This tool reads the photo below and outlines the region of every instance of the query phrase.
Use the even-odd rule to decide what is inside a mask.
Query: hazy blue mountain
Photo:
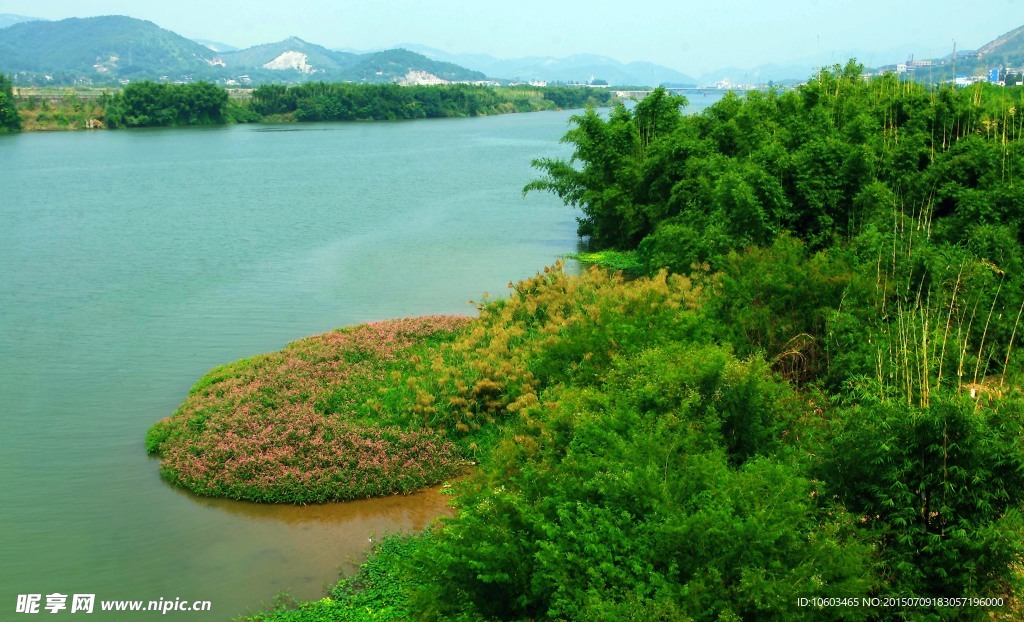
[[[476,81],[488,79],[486,74],[471,70],[457,64],[431,59],[424,55],[404,49],[393,49],[369,54],[359,57],[359,61],[345,72],[346,79],[367,82],[387,82],[404,79],[410,72],[422,72],[449,81]]]
[[[33,21],[46,21],[39,18],[31,17],[13,14],[0,14],[0,29],[19,23]]]
[[[607,57],[596,55],[576,55],[562,58],[550,57],[532,57],[512,59],[500,59],[484,54],[453,54],[430,47],[409,44],[402,46],[435,59],[453,63],[482,72],[494,78],[521,81],[540,80],[550,82],[586,82],[593,79],[604,80],[611,84],[645,85],[654,86],[665,83],[695,84],[696,80],[691,76],[670,68],[647,62],[623,63]]]
[[[699,81],[702,86],[712,86],[726,81],[734,85],[744,84],[757,85],[772,83],[784,83],[790,81],[804,81],[816,70],[817,65],[801,63],[793,63],[791,64],[767,64],[751,68],[727,67],[703,74]]]
[[[192,39],[196,42],[216,52],[223,53],[237,51],[241,48],[225,43],[203,39]]]

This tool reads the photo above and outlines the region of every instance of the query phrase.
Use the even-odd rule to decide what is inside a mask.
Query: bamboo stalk
[[[955,305],[959,287],[964,268],[964,263],[962,262],[954,288],[950,302],[949,309],[947,316],[947,321],[942,344],[942,349],[939,360],[939,365],[937,382],[937,386],[941,386],[942,377],[945,353],[947,344],[953,311]]]
[[[1021,319],[1022,313],[1024,313],[1024,299],[1018,313],[1007,349],[1002,377],[1000,383],[1000,388],[1002,388],[1005,381],[1006,375],[1016,333]]]
[[[966,330],[963,334],[963,342],[960,346],[960,356],[958,368],[958,394],[962,389],[963,369],[967,350],[967,346],[971,327],[973,326],[973,321],[975,317],[977,308],[980,301],[976,301]],[[960,336],[958,327],[958,337]]]
[[[1005,277],[1005,272],[1001,279],[988,314],[983,332],[982,338],[979,346],[973,381],[977,385],[978,372],[980,365],[982,352],[987,335],[987,331],[989,327],[991,318],[1003,284]]]

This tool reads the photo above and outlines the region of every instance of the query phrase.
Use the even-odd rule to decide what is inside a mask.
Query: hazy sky
[[[950,52],[955,40],[959,49],[975,48],[1024,23],[1024,0],[644,0],[592,0],[588,1],[524,0],[497,2],[471,0],[177,0],[0,0],[0,12],[52,19],[120,14],[148,20],[187,37],[210,39],[241,47],[280,40],[292,35],[332,48],[379,49],[412,42],[456,53],[484,53],[503,58],[537,55],[565,56],[580,53],[602,54],[625,62],[643,60],[663,64],[689,74],[727,66],[750,67],[766,63],[809,62],[838,62],[851,52],[860,52],[860,60],[870,65],[900,60],[911,52],[927,58]]]

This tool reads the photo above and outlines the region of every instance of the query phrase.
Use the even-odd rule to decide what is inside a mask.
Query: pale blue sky
[[[477,0],[245,0],[0,0],[0,12],[53,19],[118,14],[147,19],[187,37],[211,39],[241,47],[280,40],[292,35],[333,48],[379,49],[412,42],[456,53],[484,53],[503,58],[584,53],[602,54],[625,62],[641,60],[662,64],[687,73],[698,73],[726,66],[750,67],[766,63],[808,62],[837,63],[854,51],[868,65],[898,61],[912,53],[925,58],[950,52],[955,39],[959,49],[975,48],[1024,23],[1024,0],[713,0],[591,0],[587,2],[544,0],[485,1]]]

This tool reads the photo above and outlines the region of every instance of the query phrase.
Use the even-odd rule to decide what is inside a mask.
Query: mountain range
[[[532,57],[502,60],[485,54],[455,54],[411,43],[392,49],[368,52],[332,49],[294,37],[241,50],[222,42],[190,40],[150,22],[120,15],[47,21],[18,15],[0,14],[0,73],[13,74],[18,83],[107,83],[138,79],[209,80],[225,83],[299,82],[308,80],[422,83],[494,80],[581,83],[600,81],[611,84],[640,86],[713,84],[725,79],[737,84],[805,80],[816,64],[813,58],[790,64],[768,64],[752,68],[724,68],[695,77],[665,66],[643,62],[623,63],[604,56],[583,54],[566,57]],[[1024,66],[1024,26],[1005,34],[971,53],[958,53],[956,73],[983,71],[988,65],[1018,67]],[[862,60],[878,59],[894,51],[855,55]]]
[[[195,42],[150,22],[123,16],[108,16],[48,21],[6,14],[0,16],[0,72],[14,74],[19,82],[103,83],[118,80],[159,79],[181,79],[258,82],[296,82],[310,79],[367,82],[417,81],[481,81],[490,78],[498,80],[579,83],[601,80],[611,84],[656,85],[664,83],[697,84],[695,79],[678,71],[651,63],[622,63],[604,56],[580,55],[565,58],[537,57],[504,60],[484,55],[455,55],[423,46],[407,45],[394,49],[360,53],[331,49],[294,37],[241,50],[225,43],[205,40]]]
[[[623,63],[604,56],[584,54],[558,58],[549,56],[512,59],[500,59],[484,54],[452,54],[430,47],[413,44],[403,44],[402,47],[435,59],[474,68],[488,75],[519,81],[576,82],[588,82],[599,79],[615,85],[644,85],[653,86],[666,83],[697,84],[697,80],[691,76],[667,67],[645,62]]]
[[[240,50],[195,42],[147,21],[123,16],[103,16],[55,21],[5,19],[8,26],[0,28],[0,72],[14,75],[18,83],[110,83],[116,81],[150,79],[183,80],[213,80],[229,84],[240,82],[297,82],[311,79],[332,81],[428,83],[442,81],[480,81],[488,79],[484,73],[426,57],[407,50],[395,49],[363,54],[335,51],[294,37],[281,41]]]

